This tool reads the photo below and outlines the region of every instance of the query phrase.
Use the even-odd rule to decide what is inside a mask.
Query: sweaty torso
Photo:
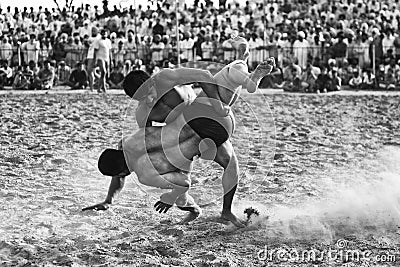
[[[144,114],[149,114],[145,124],[149,126],[152,121],[161,123],[173,121],[183,110],[186,106],[193,102],[196,96],[191,85],[179,85],[181,86],[176,86],[171,90],[166,90],[162,88],[157,89],[158,99],[155,105],[151,108],[145,105],[136,114],[137,120],[146,118],[137,118],[143,116],[148,116]]]

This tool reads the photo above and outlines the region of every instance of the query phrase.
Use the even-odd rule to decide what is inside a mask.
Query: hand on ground
[[[82,211],[93,210],[97,210],[95,211],[102,210],[107,210],[109,208],[109,204],[104,202],[94,205],[83,208],[82,207]]]
[[[161,201],[157,201],[155,205],[154,206],[157,212],[158,211],[160,213],[166,213],[172,206],[173,205],[167,204]]]

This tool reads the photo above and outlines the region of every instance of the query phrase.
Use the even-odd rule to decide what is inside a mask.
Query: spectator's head
[[[79,70],[83,71],[84,69],[84,64],[82,62],[78,62],[76,65],[76,68]]]
[[[298,34],[298,39],[301,41],[303,41],[305,38],[306,37],[304,32],[303,31],[299,31]]]
[[[31,42],[34,42],[36,38],[36,35],[34,34],[30,34],[29,37]]]
[[[92,37],[96,37],[97,36],[99,32],[98,28],[94,26],[93,28],[92,26],[91,33]]]
[[[147,96],[148,93],[145,89],[138,91],[141,86],[143,84],[150,78],[149,74],[141,70],[134,70],[129,73],[125,78],[122,86],[126,94],[130,97],[136,100],[139,100],[146,96]]]
[[[74,38],[74,42],[75,44],[79,44],[80,42],[80,37],[79,36],[75,36]]]
[[[66,66],[66,65],[65,61],[60,61],[59,64],[60,68],[64,69]]]
[[[49,68],[50,70],[51,64],[49,60],[45,60],[43,63],[43,65],[44,69],[48,70]]]
[[[156,34],[154,37],[154,38],[153,42],[157,44],[159,44],[161,41],[161,35],[160,34]]]
[[[122,49],[124,44],[122,40],[118,42],[118,48],[121,49]]]
[[[6,36],[4,36],[2,42],[5,43],[3,44],[8,43],[8,37]]]
[[[89,20],[84,20],[83,25],[85,29],[88,29],[89,27]]]
[[[117,37],[117,34],[114,32],[113,31],[110,35],[110,39],[113,43],[116,39]]]
[[[108,37],[108,33],[107,30],[103,29],[100,31],[100,34],[102,39],[106,39]]]
[[[34,60],[30,60],[28,63],[28,67],[31,69],[35,68],[36,66],[36,62]]]
[[[127,38],[128,36],[128,41],[131,42],[132,42],[134,38],[134,34],[131,30],[130,32],[129,30],[128,34]]]

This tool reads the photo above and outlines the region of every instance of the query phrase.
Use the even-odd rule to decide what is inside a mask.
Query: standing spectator
[[[136,57],[137,48],[135,40],[135,37],[132,31],[129,31],[128,33],[127,40],[124,45],[124,48],[126,52],[124,58],[124,60],[134,60]],[[141,52],[139,55],[139,59],[142,54]]]
[[[283,33],[281,37],[278,41],[277,43],[278,55],[277,60],[278,65],[282,65],[283,59],[286,58],[290,58],[291,50],[291,45],[289,40],[288,39],[288,35],[285,31],[285,33]],[[258,43],[262,45],[262,40],[261,40],[257,42],[260,42]]]
[[[85,20],[83,23],[83,27],[79,27],[79,36],[83,37],[83,36],[87,35],[90,36],[91,34],[91,27],[89,26],[90,22],[89,20]]]
[[[112,49],[113,57],[114,61],[115,61],[114,65],[123,64],[123,63],[125,59],[126,51],[124,46],[124,42],[121,40],[120,40],[117,47]]]
[[[13,53],[12,46],[9,42],[9,40],[7,36],[4,36],[1,44],[0,45],[0,59],[5,60],[7,61],[10,66],[11,63],[12,55]]]
[[[106,78],[110,64],[112,61],[111,47],[111,43],[110,39],[107,38],[108,34],[106,30],[102,29],[100,33],[101,35],[101,39],[94,43],[95,55],[97,65],[100,69],[100,81],[99,85],[98,92],[102,92],[100,91],[106,92]]]
[[[36,35],[34,34],[30,34],[30,39],[26,42],[22,44],[21,48],[24,53],[24,58],[25,62],[28,62],[33,61],[38,62],[39,56],[40,45],[38,41],[36,41]]]
[[[216,61],[221,62],[223,59],[224,53],[221,41],[219,32],[214,32],[214,35],[213,33],[212,38],[213,50],[215,54],[213,55]]]
[[[400,36],[398,31],[395,35],[394,43],[393,44],[395,48],[395,54],[397,62],[399,59],[400,61]],[[399,18],[400,20],[400,15]]]
[[[160,62],[163,61],[163,50],[165,47],[163,42],[161,42],[161,35],[157,34],[154,37],[153,43],[151,44],[150,48],[152,55],[151,61],[157,65],[160,65]]]
[[[227,40],[223,41],[222,46],[224,53],[223,59],[224,63],[228,63],[234,59],[234,50],[231,43],[230,39],[225,39]]]
[[[371,64],[371,62],[369,52],[370,42],[368,38],[367,34],[363,33],[361,36],[360,42],[357,42],[357,45],[359,49],[358,54],[358,63],[360,66],[360,68],[369,68]]]
[[[78,62],[82,61],[83,59],[84,48],[83,44],[82,44],[79,36],[75,36],[71,45],[71,65],[69,66],[72,66]]]
[[[186,31],[184,34],[183,39],[181,42],[181,51],[183,59],[185,59],[190,62],[191,61],[193,61],[193,51],[194,41],[190,32]]]
[[[58,62],[64,60],[65,62],[66,54],[66,50],[65,50],[67,39],[68,38],[67,34],[63,33],[60,37],[58,37],[53,47],[53,59],[57,61]]]
[[[170,37],[168,35],[164,35],[166,36],[163,36],[164,49],[163,50],[163,58],[165,59],[169,59],[173,57],[173,46],[172,46]]]
[[[298,34],[298,38],[293,44],[293,49],[294,57],[298,60],[299,64],[298,64],[303,70],[306,66],[306,65],[308,57],[308,52],[309,44],[307,40],[305,40],[305,33],[302,31],[301,30]]]
[[[82,62],[78,62],[76,65],[76,67],[72,72],[69,77],[68,81],[66,84],[70,86],[72,90],[73,89],[85,89],[88,85],[88,75],[86,71]]]
[[[389,28],[384,32],[384,37],[383,37],[382,41],[383,55],[384,53],[385,55],[390,48],[393,52],[394,50],[394,44],[395,38],[393,34],[393,30]]]
[[[161,36],[165,35],[164,34],[164,27],[160,24],[160,20],[158,17],[156,20],[155,26],[154,24],[152,31],[153,33],[153,35],[157,35],[157,34]]]
[[[373,57],[372,53],[372,49],[375,49],[375,60],[376,66],[380,65],[382,62],[383,58],[383,54],[382,37],[379,30],[377,28],[373,28],[372,31],[372,41],[370,44],[370,56],[371,60]]]
[[[213,49],[213,45],[211,41],[211,37],[210,35],[206,35],[204,39],[205,39],[203,43],[201,44],[202,52],[202,59],[205,61],[211,61],[212,57],[212,56],[214,53]]]
[[[39,61],[40,62],[42,63],[46,60],[50,59],[50,58],[52,55],[52,46],[50,41],[49,38],[44,38],[40,43]]]
[[[343,32],[339,32],[337,36],[338,38],[338,42],[332,46],[332,57],[337,60],[336,61],[339,67],[340,65],[340,68],[343,64],[344,59],[347,58],[348,49],[348,45],[344,42],[344,39]]]
[[[257,34],[258,33],[252,33],[250,38],[248,42],[249,42],[249,46],[250,54],[248,61],[248,64],[251,69],[254,69],[257,64],[261,61],[261,52],[258,48],[262,46],[263,45],[263,41],[262,40]]]
[[[89,79],[89,87],[90,91],[93,91],[94,86],[95,74],[96,63],[95,52],[95,48],[97,45],[97,43],[101,37],[98,32],[98,28],[96,27],[92,27],[91,30],[91,36],[87,41],[88,50],[87,55],[87,71]]]

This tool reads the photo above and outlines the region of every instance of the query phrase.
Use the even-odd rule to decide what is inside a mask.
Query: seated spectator
[[[8,66],[8,62],[7,60],[3,60],[0,67],[0,89],[2,89],[5,87],[3,86],[8,86],[12,85],[13,80],[13,73],[12,69]]]
[[[350,88],[355,89],[360,89],[362,86],[363,80],[358,70],[353,72],[353,77],[350,79],[349,84]]]
[[[322,92],[324,93],[328,92],[328,89],[330,85],[331,80],[328,74],[328,69],[324,66],[322,66],[321,71],[321,73],[319,74],[315,84],[315,92],[318,93]]]
[[[279,88],[279,84],[282,84],[283,80],[283,75],[281,67],[275,66],[274,67],[270,74],[266,76],[261,80],[260,85],[261,88]]]
[[[386,53],[385,55],[384,53],[383,60],[383,64],[386,65],[391,64],[389,63],[393,60],[395,60],[395,55],[394,57],[393,51],[392,49],[388,49]]]
[[[400,68],[396,63],[395,59],[391,59],[389,65],[385,66],[381,65],[380,68],[379,74],[378,83],[379,88],[384,89],[394,89],[396,86],[399,80]]]
[[[67,85],[69,81],[69,78],[71,74],[71,68],[67,65],[66,65],[65,61],[60,61],[59,64],[57,71],[57,80],[56,84],[59,85]]]
[[[284,89],[284,91],[295,92],[301,91],[300,90],[300,79],[302,71],[301,70],[300,66],[294,62],[292,63],[291,63],[283,69],[283,80],[284,80],[282,85],[279,85],[279,87]]]
[[[376,81],[375,80],[375,76],[370,69],[366,69],[363,73],[362,82],[361,88],[364,89],[373,89],[375,86]]]
[[[22,67],[18,67],[18,69],[13,82],[12,87],[15,90],[25,90],[29,89],[30,85],[30,78],[27,76],[25,74]]]
[[[43,67],[39,72],[35,80],[33,85],[34,89],[45,89],[47,90],[52,89],[54,80],[55,78],[55,74],[54,67],[52,67],[49,60],[46,60]]]
[[[313,66],[312,66],[310,62],[308,62],[305,70],[300,79],[301,83],[301,90],[304,92],[312,92],[316,91],[315,86],[317,80],[319,75],[321,72],[320,68]]]
[[[82,62],[78,62],[75,69],[72,72],[67,83],[67,85],[71,87],[71,89],[85,89],[88,85],[88,76],[87,72],[84,67],[84,65]]]
[[[335,91],[340,91],[341,89],[342,84],[342,80],[338,75],[338,68],[336,67],[334,67],[328,74],[330,78],[330,82],[328,88],[328,92]]]
[[[110,74],[108,82],[111,88],[121,89],[122,87],[123,79],[124,81],[123,69],[122,65],[119,65],[114,67]]]

